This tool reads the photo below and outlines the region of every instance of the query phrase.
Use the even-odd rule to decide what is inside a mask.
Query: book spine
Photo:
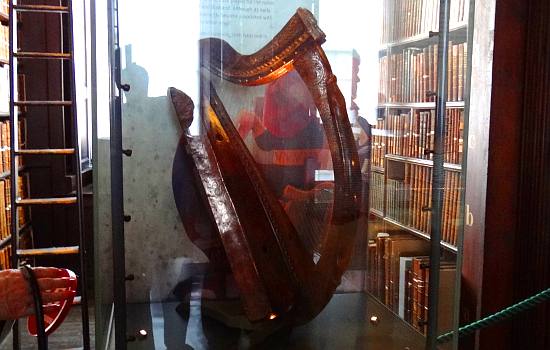
[[[459,101],[463,101],[464,99],[464,65],[464,48],[465,44],[463,43],[458,45],[458,58],[457,67],[458,73],[457,71],[458,76],[457,83],[457,100]]]
[[[383,255],[384,263],[384,295],[383,293],[384,299],[384,303],[391,309],[391,300],[390,281],[391,275],[390,271],[391,263],[390,257],[391,247],[391,239],[386,239],[384,246],[384,257]]]
[[[368,263],[367,266],[367,284],[366,288],[368,292],[376,296],[376,282],[377,278],[376,259],[376,249],[377,245],[375,240],[369,240],[367,248]]]
[[[405,291],[404,316],[404,320],[409,323],[411,323],[412,307],[413,302],[412,297],[412,268],[408,268],[410,269],[406,270],[405,277]]]
[[[456,44],[452,46],[452,59],[453,65],[452,69],[453,81],[453,92],[452,101],[458,101],[458,95],[459,83],[458,79],[459,71],[459,46]]]
[[[424,168],[425,172],[424,187],[425,192],[424,207],[428,209],[431,205],[431,168],[426,167]],[[423,210],[424,218],[423,227],[422,231],[428,233],[428,231],[430,220],[430,211],[428,210]]]
[[[452,41],[449,41],[448,48],[448,59],[447,76],[448,80],[447,85],[447,101],[452,101],[453,73],[453,58],[452,60],[453,55],[452,51],[453,43]]]
[[[415,257],[412,263],[412,284],[411,288],[412,302],[411,318],[413,327],[420,331],[420,321],[422,321],[421,298],[419,297],[423,294],[422,287],[421,271],[420,264],[422,259]]]
[[[375,239],[376,243],[376,251],[375,260],[376,266],[375,268],[377,272],[376,275],[376,282],[375,280],[376,285],[375,294],[379,299],[383,299],[384,293],[384,279],[385,281],[384,272],[384,251],[385,253],[384,246],[386,238],[384,237],[378,237]]]
[[[421,300],[421,314],[422,318],[421,323],[421,331],[425,336],[427,333],[428,313],[429,297],[428,299],[429,281],[429,274],[430,270],[426,267],[421,268],[422,274],[421,272],[423,282],[422,283],[423,288],[422,289],[422,295],[420,296]]]

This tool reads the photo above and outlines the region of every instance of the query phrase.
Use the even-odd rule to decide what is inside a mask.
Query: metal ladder
[[[75,84],[75,77],[73,23],[72,1],[68,0],[65,7],[60,0],[59,6],[18,4],[18,0],[9,0],[9,67],[10,89],[10,165],[11,173],[10,177],[11,189],[10,208],[16,208],[11,210],[11,229],[12,267],[18,267],[21,261],[42,256],[55,255],[79,255],[80,263],[79,285],[81,290],[82,342],[84,349],[90,349],[89,321],[88,314],[86,270],[86,256],[85,239],[83,227],[83,200],[81,162],[79,142]],[[80,246],[50,247],[34,249],[21,249],[19,237],[20,231],[17,208],[41,205],[77,205],[77,227]],[[18,158],[25,156],[59,156],[72,158],[76,190],[69,196],[50,198],[18,198]],[[43,106],[64,108],[69,106],[72,122],[72,148],[52,149],[20,149],[18,139],[18,128],[19,108],[31,108],[37,106]],[[65,75],[61,68],[62,82],[68,82],[70,87],[70,100],[50,101],[38,101],[18,100],[17,85],[17,64],[19,60],[62,60],[62,66],[66,62],[70,63],[69,76]],[[63,42],[63,36],[59,37],[61,50],[65,51],[65,43],[69,46],[68,52],[23,52],[17,49],[17,17],[18,12],[31,12],[57,14],[61,17],[64,13],[68,18],[67,26],[69,43]],[[18,322],[16,322],[13,331],[13,349],[20,349]],[[64,91],[61,96],[67,96]]]

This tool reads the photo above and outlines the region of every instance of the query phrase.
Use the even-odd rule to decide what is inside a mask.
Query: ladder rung
[[[28,149],[20,150],[15,153],[18,155],[68,155],[76,153],[74,148],[68,148],[66,149]]]
[[[55,198],[42,198],[24,199],[20,199],[15,203],[20,206],[39,205],[60,205],[73,204],[77,202],[77,197],[59,197]]]
[[[13,9],[18,11],[35,12],[49,12],[64,13],[68,13],[68,8],[67,6],[63,6],[41,5],[15,5],[14,4]]]
[[[35,256],[56,255],[70,255],[79,253],[79,246],[71,246],[69,247],[59,247],[45,248],[29,249],[25,249],[17,250],[17,255],[20,257],[31,257]]]
[[[21,58],[26,58],[33,59],[31,58],[42,59],[70,59],[72,54],[68,53],[46,52],[26,52],[20,51],[13,53],[14,57]]]
[[[72,101],[15,101],[14,104],[16,106],[70,106],[72,105]]]

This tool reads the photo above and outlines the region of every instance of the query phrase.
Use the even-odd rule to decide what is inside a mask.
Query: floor
[[[57,330],[51,335],[49,337],[48,341],[49,349],[59,350],[82,349],[82,340],[81,317],[80,306],[73,306],[67,318]],[[26,328],[26,324],[24,321],[20,321],[21,337],[21,350],[33,350],[37,349],[37,345],[36,338],[28,334]],[[90,317],[91,349],[94,349],[94,317],[93,308],[90,308]],[[13,350],[11,333],[0,346],[0,350]]]
[[[328,350],[339,349],[362,350],[419,350],[425,347],[425,339],[404,322],[373,298],[361,293],[335,294],[331,301],[319,316],[307,324],[290,330],[282,329],[271,334],[253,333],[231,328],[219,321],[222,317],[211,306],[201,305],[200,301],[192,301],[187,306],[180,303],[132,304],[128,305],[128,332],[137,336],[128,344],[128,349],[135,350],[165,349],[170,350],[225,350],[229,349],[296,350]],[[372,316],[377,316],[378,323],[369,321]],[[146,337],[138,337],[140,330],[145,331]],[[225,319],[231,323],[236,320]]]

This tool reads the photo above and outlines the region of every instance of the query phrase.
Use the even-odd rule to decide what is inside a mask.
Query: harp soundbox
[[[321,45],[326,38],[310,12],[300,8],[277,35],[263,48],[251,55],[241,55],[223,40],[212,38],[200,40],[202,68],[219,79],[243,86],[252,86],[272,83],[292,71],[296,71],[307,87],[321,118],[334,172],[333,196],[326,226],[319,248],[317,261],[312,260],[311,254],[299,238],[296,229],[237,130],[208,76],[202,77],[202,134],[192,137],[187,130],[192,122],[194,105],[189,97],[175,88],[170,88],[169,93],[184,133],[185,150],[191,161],[198,190],[219,237],[239,291],[244,311],[248,319],[254,323],[281,321],[292,325],[304,323],[315,317],[330,300],[348,265],[353,251],[356,233],[363,229],[360,211],[361,179],[360,166],[356,146],[346,111],[345,102]],[[293,191],[294,197],[308,197],[307,191]]]

